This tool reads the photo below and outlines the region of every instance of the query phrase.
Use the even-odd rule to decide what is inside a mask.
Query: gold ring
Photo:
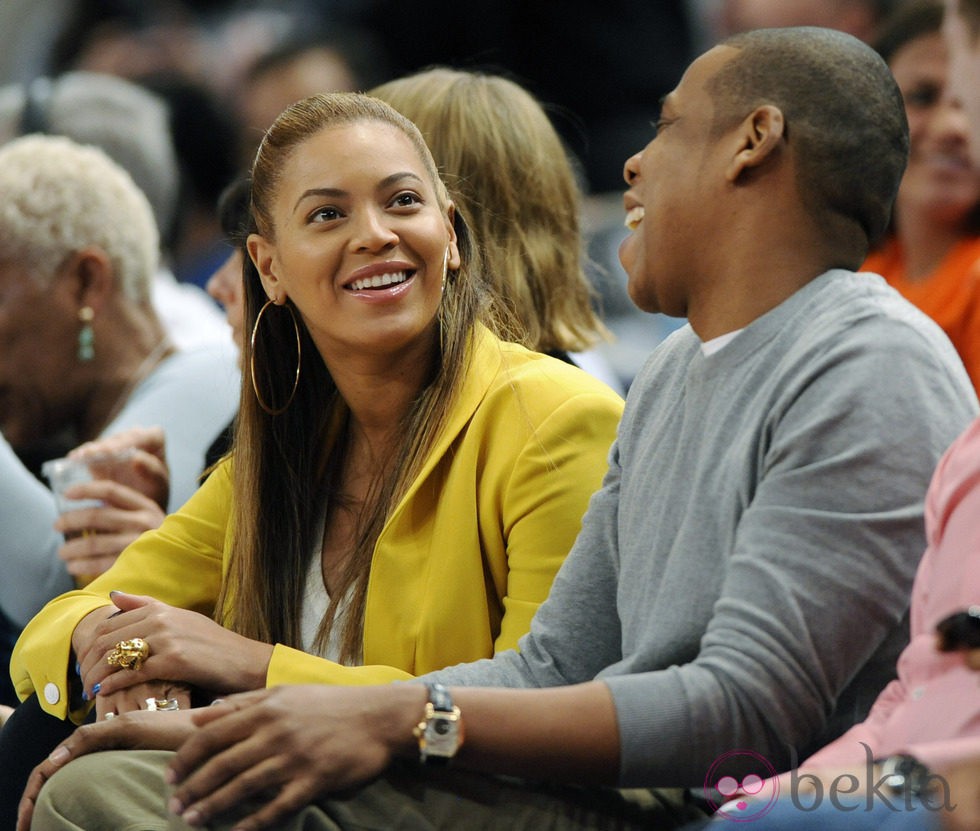
[[[179,700],[175,698],[160,699],[151,697],[145,700],[147,711],[176,711],[180,709]]]
[[[135,638],[130,640],[124,640],[117,643],[107,656],[107,661],[109,665],[131,670],[139,670],[149,653],[149,645],[144,639]]]

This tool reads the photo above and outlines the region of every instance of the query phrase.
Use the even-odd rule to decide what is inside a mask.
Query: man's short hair
[[[908,128],[902,96],[885,62],[867,44],[843,32],[813,27],[760,30],[738,34],[723,42],[740,53],[723,66],[706,86],[715,103],[714,129],[719,133],[734,126],[757,107],[768,104],[780,108],[785,120],[787,139],[794,148],[801,199],[815,218],[829,228],[840,227],[841,218],[858,224],[871,247],[888,227],[891,210],[907,161],[909,149]]]

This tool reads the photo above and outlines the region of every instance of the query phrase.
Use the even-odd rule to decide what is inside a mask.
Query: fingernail
[[[81,672],[80,663],[76,661],[75,666],[75,671],[78,676],[81,677]]]
[[[68,749],[62,746],[60,746],[53,751],[52,751],[48,758],[53,764],[60,765],[67,760],[70,755]]]
[[[203,819],[201,813],[195,809],[191,809],[181,815],[181,816],[185,823],[192,826],[196,826],[201,824]]]
[[[176,797],[169,799],[168,806],[168,810],[175,815],[180,815],[183,810],[183,805]],[[172,775],[172,771],[167,770],[167,774],[168,782]]]
[[[177,775],[175,771],[168,767],[165,771],[164,777],[167,784],[172,785],[176,784],[177,780]],[[179,813],[179,811],[174,811],[175,813]]]
[[[81,696],[82,700],[85,702],[89,701],[89,695],[87,691],[83,690]]]
[[[122,593],[118,590],[113,590],[109,592],[109,594],[110,598],[117,594]]]
[[[92,695],[96,695],[100,692],[101,688],[101,683],[99,682],[93,686],[92,691]]]

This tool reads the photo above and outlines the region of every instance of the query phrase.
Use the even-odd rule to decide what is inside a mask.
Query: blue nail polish
[[[87,691],[83,690],[81,696],[82,700],[86,702],[89,700],[89,696]]]
[[[75,669],[76,673],[80,678],[81,676],[81,671],[80,664],[81,663],[77,662],[75,664]]]
[[[99,693],[101,689],[101,683],[97,683],[93,686],[92,691],[93,695],[95,695]]]

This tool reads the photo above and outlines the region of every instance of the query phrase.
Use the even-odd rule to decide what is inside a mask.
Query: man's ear
[[[736,182],[743,173],[749,169],[759,166],[769,159],[785,137],[786,129],[784,117],[780,109],[772,105],[762,105],[755,109],[742,123],[738,129],[738,148],[726,171],[726,177],[729,182]]]
[[[264,237],[256,233],[252,233],[247,237],[246,246],[249,255],[258,273],[265,292],[268,298],[275,301],[282,292],[279,279],[276,272],[275,247]]]

